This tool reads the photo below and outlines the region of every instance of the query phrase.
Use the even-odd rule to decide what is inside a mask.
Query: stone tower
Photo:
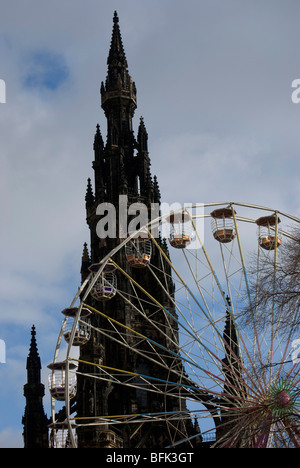
[[[134,203],[141,203],[148,207],[148,220],[152,207],[160,204],[160,194],[157,178],[151,176],[148,146],[148,136],[143,117],[141,118],[136,138],[133,129],[133,117],[137,106],[136,87],[130,75],[121,36],[118,16],[115,11],[113,22],[113,29],[111,43],[107,62],[108,68],[106,80],[101,85],[101,105],[107,120],[107,135],[105,144],[98,124],[94,140],[94,181],[88,180],[86,196],[86,218],[90,233],[90,245],[85,244],[82,259],[81,275],[83,281],[88,276],[90,266],[101,261],[112,249],[116,247],[127,233],[120,234],[120,196],[126,209]],[[129,415],[135,413],[151,413],[165,411],[163,397],[158,394],[88,378],[80,377],[80,373],[91,373],[91,366],[86,363],[101,364],[114,368],[155,376],[163,380],[168,378],[166,370],[162,369],[125,347],[119,347],[111,340],[92,332],[91,340],[80,349],[80,360],[77,387],[77,416],[95,424],[77,428],[78,447],[128,448],[132,447],[151,448],[166,447],[169,442],[169,433],[164,423],[153,423],[139,427],[122,424],[106,427],[102,425],[97,426],[97,416],[110,415]],[[178,334],[175,309],[167,294],[155,291],[147,268],[135,270],[127,263],[123,248],[118,253],[117,263],[147,290],[159,296],[159,302],[170,311],[174,318],[166,321],[158,311],[148,310],[166,331],[174,337],[174,349],[170,349],[170,360],[178,345]],[[135,330],[141,330],[150,338],[164,340],[149,323],[136,316],[134,307],[124,301],[121,296],[116,296],[110,301],[100,303],[91,298],[90,305],[100,310],[117,321]],[[106,204],[113,205],[116,211],[115,225],[111,226],[107,236],[99,236],[98,223],[105,210],[99,210],[99,206],[105,209]],[[105,329],[107,325],[102,316],[92,316],[92,326],[98,329]],[[177,411],[186,404],[174,398],[169,400],[169,411]],[[156,250],[152,254],[151,263],[161,269],[162,258]],[[129,288],[122,278],[117,287],[121,290]],[[166,242],[156,239],[162,248],[168,256]],[[168,289],[174,292],[173,280],[169,280]],[[189,429],[193,434],[193,424],[189,423]],[[93,366],[93,373],[97,372],[97,368]],[[169,268],[165,265],[165,272]],[[172,360],[174,365],[174,354]]]
[[[45,391],[44,385],[41,382],[41,363],[37,348],[35,327],[33,325],[31,332],[31,341],[29,354],[27,360],[27,382],[24,386],[24,395],[26,399],[26,404],[25,411],[22,422],[24,426],[24,430],[23,434],[24,438],[24,448],[48,448],[48,419],[44,411],[43,402],[43,398]]]

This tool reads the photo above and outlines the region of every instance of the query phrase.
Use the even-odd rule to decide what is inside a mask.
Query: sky
[[[85,218],[85,195],[87,178],[92,177],[93,143],[96,125],[100,124],[102,135],[106,137],[106,122],[100,103],[100,85],[106,76],[114,10],[118,12],[122,36],[130,73],[137,86],[138,107],[134,118],[135,134],[142,115],[148,132],[152,175],[157,174],[163,202],[171,203],[238,202],[264,205],[300,217],[299,153],[300,149],[300,105],[295,98],[300,77],[300,2],[295,0],[53,0],[0,0],[0,202],[1,208],[0,279],[0,338],[6,344],[6,363],[0,363],[0,447],[23,447],[21,420],[25,404],[22,388],[26,382],[26,364],[33,323],[36,327],[38,348],[43,367],[42,375],[46,390],[44,409],[50,416],[50,401],[47,389],[47,366],[52,360],[62,320],[61,310],[69,305],[80,283],[80,267],[83,244],[90,240]]]

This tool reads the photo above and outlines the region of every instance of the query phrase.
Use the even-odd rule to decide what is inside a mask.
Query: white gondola
[[[117,289],[117,278],[115,274],[115,266],[111,263],[107,263],[97,279],[90,292],[93,298],[99,301],[106,301],[112,299],[116,295]],[[93,264],[89,269],[93,274],[92,282],[94,278],[98,273],[101,266],[100,264]]]
[[[49,448],[72,448],[69,424],[66,422],[57,422],[49,425],[50,432],[49,443]],[[75,441],[77,440],[76,433],[76,424],[71,424],[72,435]]]
[[[78,321],[74,335],[73,342],[72,341],[73,346],[83,346],[89,341],[91,333],[90,322],[89,318],[88,318],[91,313],[87,308],[82,308],[80,314],[80,321]],[[69,343],[71,338],[71,332],[72,334],[74,320],[78,312],[78,307],[73,307],[71,308],[67,308],[62,311],[63,314],[68,317],[68,320],[65,329],[64,333],[64,337],[67,343]]]
[[[229,243],[235,238],[236,234],[233,217],[232,208],[222,208],[215,210],[210,214],[212,218],[211,225],[213,235],[216,240],[221,243]]]
[[[281,245],[281,239],[276,231],[278,223],[280,223],[280,220],[275,214],[270,216],[262,217],[256,220],[256,224],[258,225],[258,240],[260,247],[264,249],[269,251],[273,250]]]
[[[152,251],[152,245],[150,239],[140,237],[136,239],[131,239],[125,246],[125,252],[127,260],[130,265],[135,268],[143,268],[149,265],[150,263]]]
[[[52,371],[48,377],[49,390],[52,397],[56,400],[61,401],[65,401],[66,391],[66,362],[56,362],[48,365],[48,368]],[[72,372],[70,372],[68,380],[68,394],[70,400],[76,396],[76,375]],[[76,368],[76,364],[69,363],[69,370],[71,371]]]
[[[170,225],[170,232],[169,241],[171,246],[175,248],[181,249],[185,248],[192,242],[193,236],[193,228],[191,220],[189,215],[183,211],[179,213],[172,213],[167,219]]]

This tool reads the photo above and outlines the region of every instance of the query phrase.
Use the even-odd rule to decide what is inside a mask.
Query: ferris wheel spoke
[[[212,378],[213,374],[206,369],[200,367],[196,360],[191,360],[190,355],[183,352],[182,356],[168,348],[146,336],[136,331],[131,329],[123,324],[107,316],[101,312],[86,304],[86,307],[98,313],[107,319],[107,321],[119,326],[121,328],[131,332],[132,333],[131,337],[135,337],[139,340],[142,339],[144,343],[150,344],[151,348],[154,352],[157,359],[154,359],[157,364],[162,364],[165,368],[169,369],[169,364],[168,360],[172,357],[178,362],[178,360],[186,363],[204,374],[209,374]],[[111,334],[106,334],[104,329],[98,329],[99,333],[104,334],[109,337],[117,341],[122,345],[123,344],[127,345],[127,343],[122,340],[118,340],[116,337],[112,338]],[[134,352],[135,350],[148,359],[151,359],[145,351],[141,352],[138,347],[136,349],[132,344],[130,347]],[[162,357],[161,351],[164,351],[166,360],[164,361]],[[221,377],[216,378],[223,383],[224,381]],[[213,356],[213,353],[210,354]]]
[[[137,376],[143,380],[149,386],[151,382],[151,389],[147,387],[147,391],[156,391],[160,393],[164,391],[166,395],[179,396],[176,392],[176,388],[184,389],[189,392],[190,396],[194,399],[201,400],[205,394],[205,399],[207,399],[206,392],[210,392],[212,395],[219,396],[221,395],[220,391],[214,391],[205,387],[201,388],[192,381],[182,384],[178,383],[178,381],[165,381],[160,378],[160,384],[164,387],[159,389],[158,385],[154,386],[153,382],[158,381],[157,377],[146,376],[142,374],[138,374],[128,371],[108,368],[104,376],[93,375],[92,377],[101,380],[112,380],[113,382],[129,386],[134,386],[134,384],[129,384],[132,380],[130,377],[128,380],[128,375],[132,375]],[[231,384],[229,384],[232,388],[236,390],[237,396],[231,396],[231,399],[240,399],[240,395],[241,389]],[[226,382],[210,372],[207,372],[211,379],[216,379],[219,383],[223,384]],[[98,364],[94,367],[100,368],[104,371],[105,367]],[[170,372],[173,372],[178,375],[177,371],[169,367]],[[108,373],[110,371],[117,371],[117,374]],[[141,388],[141,383],[136,387]],[[166,390],[167,385],[171,387]],[[85,364],[94,365],[91,363],[87,363]],[[123,380],[125,375],[125,381]]]
[[[125,272],[121,269],[122,268],[113,262],[111,263],[114,263],[117,269],[124,273],[127,278],[137,287],[141,290],[143,294],[144,294],[151,299],[151,301],[168,315],[172,318],[171,319],[178,323],[186,333],[192,337],[196,342],[199,341],[199,337],[196,335],[189,329],[184,325],[177,320],[167,309],[154,298],[140,285],[134,280]],[[219,338],[221,338],[221,334],[219,330],[212,321],[211,319],[210,322],[216,333],[218,334]],[[189,291],[189,292],[192,297],[196,302],[198,306],[202,309],[194,295]],[[200,341],[202,346],[204,346],[204,343]]]

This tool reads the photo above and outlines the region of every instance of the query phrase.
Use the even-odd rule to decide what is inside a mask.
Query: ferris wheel
[[[78,291],[69,307],[63,310],[64,318],[57,343],[53,361],[50,365],[49,386],[52,399],[52,429],[56,442],[62,432],[71,446],[76,447],[76,429],[89,424],[107,427],[125,424],[134,427],[163,421],[169,429],[169,447],[179,447],[194,440],[209,441],[209,447],[279,447],[300,447],[299,411],[300,407],[299,367],[300,329],[299,305],[295,297],[289,301],[289,293],[294,294],[293,274],[285,276],[288,253],[300,253],[300,219],[270,208],[240,203],[207,203],[188,206],[160,217],[126,238],[98,264],[91,266],[89,275]],[[99,362],[90,362],[90,371],[80,372],[81,379],[91,379],[160,396],[163,405],[155,412],[110,415],[100,414],[93,420],[72,414],[71,404],[76,394],[76,379],[79,373],[80,354],[74,352],[87,344],[92,333],[113,341],[117,349],[127,349],[143,358],[143,362],[149,363],[146,371],[127,368],[114,368]],[[135,322],[122,322],[90,304],[89,297],[96,299],[98,304],[119,299],[134,308]],[[61,401],[66,407],[65,419],[58,424],[56,420],[56,404]],[[148,270],[151,280],[151,292],[140,280],[137,271]],[[92,324],[93,315],[101,316],[102,325],[99,329]],[[120,251],[124,253],[131,270],[126,269],[120,259]],[[191,419],[196,421],[194,435],[189,434],[188,425]],[[164,379],[148,371],[155,368],[164,371]],[[160,262],[152,263],[154,253]]]

